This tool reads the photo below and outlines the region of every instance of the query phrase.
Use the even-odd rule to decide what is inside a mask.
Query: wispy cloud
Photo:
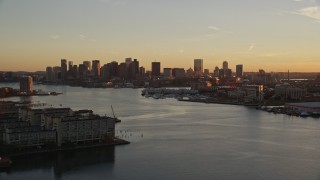
[[[251,43],[251,44],[248,49],[250,51],[252,51],[255,47],[255,43]]]
[[[320,6],[311,6],[313,7],[308,7],[300,9],[295,12],[294,13],[294,14],[298,14],[299,15],[308,17],[314,19],[318,21],[320,21]]]
[[[79,35],[80,40],[85,40],[86,38],[86,36],[82,34]]]
[[[220,31],[220,28],[215,26],[209,26],[208,29],[216,31]]]
[[[55,40],[60,38],[60,36],[58,35],[53,35],[51,36],[50,37],[50,38]]]

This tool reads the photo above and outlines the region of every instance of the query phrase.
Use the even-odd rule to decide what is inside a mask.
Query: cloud
[[[181,48],[178,52],[181,54],[185,53],[184,52],[183,48],[182,50]]]
[[[209,26],[208,29],[216,31],[220,31],[220,28],[215,26]]]
[[[247,50],[251,51],[255,48],[255,44],[253,42],[249,47],[249,49]]]
[[[55,40],[60,38],[60,36],[58,35],[54,35],[50,36],[51,39],[55,39]]]
[[[80,40],[85,40],[86,38],[86,36],[82,34],[79,35]]]
[[[311,6],[313,7],[308,7],[300,9],[295,12],[294,13],[294,14],[298,14],[299,15],[304,16],[320,21],[320,6]]]

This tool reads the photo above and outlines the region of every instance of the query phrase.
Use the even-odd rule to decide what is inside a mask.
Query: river
[[[0,172],[0,179],[16,180],[21,179],[45,180],[56,179],[62,180],[97,179],[212,179],[308,179],[320,180],[320,119],[294,117],[281,114],[275,114],[257,110],[251,107],[229,105],[180,102],[174,99],[156,99],[141,97],[141,89],[109,89],[57,86],[35,85],[33,89],[41,89],[45,91],[53,91],[64,93],[58,96],[35,96],[27,98],[8,98],[0,100],[29,100],[36,103],[47,103],[55,107],[70,107],[75,110],[82,109],[91,109],[96,113],[102,115],[113,115],[110,106],[113,105],[116,116],[123,121],[116,125],[116,135],[131,142],[129,145],[95,149],[40,155],[15,159],[11,172]],[[17,84],[0,84],[0,87],[9,86],[17,88]]]

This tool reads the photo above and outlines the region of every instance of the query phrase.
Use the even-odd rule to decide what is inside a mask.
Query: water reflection
[[[92,168],[100,167],[104,167],[106,172],[107,171],[112,173],[115,159],[115,147],[101,147],[99,148],[84,149],[75,151],[68,151],[51,153],[43,154],[38,154],[29,156],[12,158],[14,163],[12,167],[10,172],[6,172],[9,174],[14,173],[21,173],[27,171],[49,171],[52,169],[55,179],[62,179],[66,175],[80,172]]]

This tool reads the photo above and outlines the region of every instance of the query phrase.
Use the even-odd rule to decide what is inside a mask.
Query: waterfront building
[[[66,80],[67,78],[67,60],[65,59],[61,59],[61,78],[62,80]]]
[[[194,71],[196,74],[197,75],[201,75],[203,72],[203,59],[194,59]]]
[[[236,77],[238,78],[242,78],[243,76],[243,65],[241,64],[237,65],[236,66]]]
[[[152,62],[152,76],[160,76],[160,70],[161,66],[160,68],[160,62]]]
[[[20,78],[20,92],[28,94],[31,94],[33,90],[32,89],[33,84],[32,79],[32,77],[30,76],[24,76]]]
[[[305,95],[306,97],[307,93],[306,89],[298,88],[299,87],[294,87],[287,83],[282,83],[284,84],[276,84],[275,87],[275,96],[280,98],[284,100],[301,100]]]
[[[75,144],[79,143],[94,142],[105,141],[103,140],[113,139],[114,137],[115,119],[110,117],[104,117],[88,113],[88,115],[78,115],[80,114],[69,116],[52,116],[50,120],[46,121],[48,123],[52,123],[52,125],[46,125],[46,131],[48,127],[57,132],[57,145],[60,146],[70,143]]]
[[[30,146],[37,147],[42,145],[55,144],[56,142],[56,131],[52,130],[42,130],[40,126],[24,126],[26,127],[11,128],[7,128],[5,129],[4,138],[4,143],[7,144],[13,145],[17,145],[20,147],[32,147]]]
[[[59,115],[68,115],[72,114],[72,110],[69,108],[54,108],[38,109],[20,108],[19,111],[19,117],[22,121],[26,121],[30,122],[31,126],[42,125],[42,121],[41,116],[43,114],[47,114],[47,113]]]
[[[290,109],[301,112],[310,112],[314,113],[312,112],[320,113],[320,102],[303,102],[301,103],[286,103],[285,106],[286,109]]]
[[[246,92],[246,95],[244,97],[244,102],[260,102],[262,101],[264,96],[263,95],[263,87],[265,86],[261,85],[246,85],[241,87],[241,90]]]

